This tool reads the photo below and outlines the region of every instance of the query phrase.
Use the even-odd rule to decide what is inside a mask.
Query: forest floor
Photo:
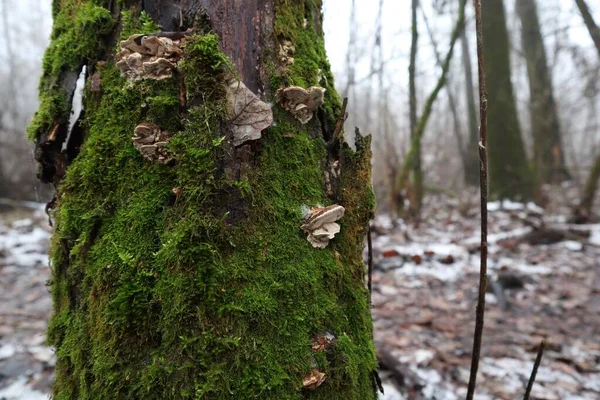
[[[490,203],[489,272],[493,290],[488,293],[482,353],[476,399],[513,399],[522,397],[540,341],[547,338],[548,343],[532,394],[535,399],[600,399],[600,224],[572,225],[567,222],[577,192],[572,187],[552,188],[550,205],[544,211],[535,205],[509,202]],[[426,203],[421,224],[415,227],[379,214],[373,223],[373,254],[375,263],[372,298],[376,345],[386,394],[380,397],[386,400],[419,399],[450,400],[464,398],[469,372],[478,281],[479,255],[479,213],[477,195],[472,194],[470,203],[446,196],[429,196]],[[53,373],[54,353],[45,344],[45,328],[52,308],[46,285],[49,276],[47,248],[51,230],[41,204],[36,210],[0,211],[0,400],[35,400],[47,398]]]

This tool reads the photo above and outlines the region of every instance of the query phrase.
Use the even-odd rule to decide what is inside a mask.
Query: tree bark
[[[479,165],[478,152],[474,150],[478,148],[479,136],[478,128],[476,107],[475,103],[472,67],[467,36],[464,28],[461,34],[462,57],[462,61],[465,74],[465,79],[466,103],[468,115],[468,123],[469,133],[468,148],[466,152],[465,180],[468,185],[474,186],[478,186],[479,182]]]
[[[372,326],[361,253],[375,202],[370,183],[370,138],[357,134],[355,151],[344,142],[339,126],[342,109],[325,54],[319,1],[249,0],[159,0],[127,1],[67,0],[53,3],[55,25],[40,88],[40,108],[28,132],[36,142],[41,178],[56,185],[55,229],[51,249],[53,311],[47,336],[57,352],[54,398],[201,399],[285,399],[321,398],[376,399],[373,374],[377,366],[372,339]],[[184,52],[168,77],[131,79],[129,64],[116,66],[118,41],[130,38],[138,45],[154,36],[172,38]],[[262,138],[236,144],[237,117],[229,116],[236,103],[227,94],[238,78],[263,101],[272,102],[274,124],[262,131]],[[322,206],[338,204],[345,208],[340,231],[324,248],[314,248],[307,239],[306,215]],[[291,86],[326,88],[324,102],[304,125],[287,110],[276,90]],[[85,113],[69,133],[68,122],[75,77],[85,64],[88,74],[84,97]],[[147,159],[134,143],[142,129],[151,129],[164,158]],[[121,51],[117,59],[131,55]]]
[[[536,176],[539,183],[557,183],[569,178],[569,174],[566,168],[565,163],[558,116],[558,112],[554,98],[551,77],[538,18],[535,0],[516,0],[516,8],[522,27],[522,47],[527,66],[530,94],[530,118],[534,149],[534,156],[533,165]]]
[[[575,1],[584,21],[585,24],[594,43],[598,53],[600,58],[600,29],[595,22],[587,4],[584,0],[575,0]]]
[[[490,178],[490,197],[495,198],[507,198],[523,200],[532,198],[534,191],[533,177],[528,162],[523,141],[521,136],[512,86],[509,53],[509,42],[503,0],[488,0],[483,3],[483,34],[486,39],[484,43],[485,73],[488,83],[489,158]]]
[[[574,217],[577,222],[589,222],[589,221],[593,214],[592,210],[598,187],[598,183],[600,179],[600,152],[595,160],[583,190],[581,200],[578,206],[574,211]]]
[[[409,70],[409,115],[411,138],[412,141],[417,134],[416,130],[417,124],[416,76],[416,61],[418,46],[418,20],[417,16],[418,0],[412,0],[411,5],[412,25],[411,32],[411,44]],[[415,216],[418,215],[421,205],[423,193],[423,176],[421,163],[422,159],[420,145],[415,151],[414,161],[412,165],[412,180],[409,191],[410,207],[411,215]]]

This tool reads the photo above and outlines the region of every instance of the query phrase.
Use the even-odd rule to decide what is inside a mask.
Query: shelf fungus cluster
[[[127,77],[129,81],[136,81],[142,79],[151,79],[160,80],[172,77],[172,71],[177,67],[177,62],[181,59],[183,52],[180,41],[174,41],[170,38],[154,36],[148,36],[140,34],[136,34],[131,36],[126,40],[120,42],[121,51],[117,55],[117,66],[123,75]]]
[[[307,240],[316,248],[326,248],[330,240],[334,238],[335,234],[340,233],[340,225],[335,222],[343,217],[345,209],[339,205],[332,205],[327,207],[317,207],[312,209],[305,219],[303,225],[302,223],[301,228],[307,235]]]
[[[268,128],[273,122],[273,114],[271,104],[263,102],[260,98],[246,87],[244,83],[232,78],[227,87],[227,93],[229,125],[233,135],[233,142],[234,146],[239,146],[248,141],[260,139],[262,130]]]
[[[303,376],[303,388],[313,390],[320,386],[325,381],[326,377],[325,373],[321,372],[318,368],[317,363],[313,356],[313,369]],[[311,349],[313,353],[321,352],[329,349],[335,342],[335,336],[328,332],[324,332],[316,337],[311,346]]]
[[[288,40],[283,40],[279,46],[279,55],[281,63],[286,66],[290,66],[294,64],[294,60],[295,48],[292,42]]]
[[[324,104],[324,97],[325,89],[323,88],[314,86],[306,89],[296,86],[289,86],[291,87],[282,88],[277,91],[275,95],[276,101],[280,103],[282,107],[290,113],[303,124],[307,123],[312,119],[314,112],[319,107]]]
[[[133,142],[134,147],[139,150],[143,157],[148,160],[165,164],[169,162],[172,158],[168,152],[167,147],[168,140],[173,134],[163,130],[157,125],[152,123],[144,122],[137,125],[134,131]]]
[[[304,389],[314,390],[318,387],[324,382],[326,378],[325,373],[321,372],[315,368],[308,373],[304,375],[302,381]]]
[[[316,353],[329,349],[335,342],[335,337],[332,333],[328,332],[324,332],[316,337],[311,346],[312,351]]]

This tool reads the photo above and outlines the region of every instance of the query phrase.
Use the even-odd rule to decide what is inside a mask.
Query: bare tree
[[[532,198],[534,191],[533,176],[527,158],[520,130],[515,101],[511,80],[511,70],[509,56],[509,41],[506,23],[506,17],[503,0],[487,0],[482,3],[483,32],[484,38],[485,74],[487,78],[488,102],[493,105],[488,111],[489,131],[489,142],[490,196],[497,198],[508,198],[527,199]]]
[[[596,24],[590,11],[585,0],[575,0],[575,1],[584,21],[585,24],[594,43],[600,58],[600,28]]]
[[[533,166],[538,180],[543,183],[559,182],[569,178],[569,174],[566,168],[565,163],[557,108],[555,103],[551,77],[541,32],[535,0],[516,0],[516,9],[521,21],[522,29],[521,34],[523,53],[527,67],[530,95],[530,116],[534,150]]]

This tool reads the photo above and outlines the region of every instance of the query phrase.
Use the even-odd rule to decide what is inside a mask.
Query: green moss
[[[180,398],[225,399],[329,399],[343,397],[356,400],[375,399],[370,372],[376,368],[369,309],[361,254],[365,230],[372,211],[368,138],[356,152],[346,148],[341,157],[346,215],[341,221],[342,231],[326,249],[313,249],[301,229],[302,207],[331,204],[324,190],[323,164],[328,154],[324,140],[311,138],[305,128],[277,106],[274,111],[277,123],[265,131],[250,172],[240,181],[230,182],[225,176],[222,163],[230,149],[221,134],[227,111],[223,81],[233,66],[219,49],[216,35],[193,36],[187,43],[181,68],[191,107],[184,117],[178,108],[179,76],[163,81],[141,81],[129,86],[111,61],[101,68],[102,96],[86,95],[86,141],[59,188],[60,201],[52,247],[54,313],[48,331],[49,342],[57,348],[56,382],[54,392],[55,399],[88,398],[161,399]],[[176,162],[172,165],[155,164],[143,159],[130,139],[136,124],[149,120],[176,134],[168,142]],[[327,374],[327,379],[315,392],[302,390],[302,376],[315,366]],[[325,330],[334,334],[338,340],[327,352],[312,354],[310,342]],[[305,80],[290,73],[287,79]]]
[[[144,11],[138,14],[135,8],[125,9],[121,14],[121,20],[122,26],[120,35],[120,39],[124,40],[135,34],[145,34],[154,33],[160,31],[161,27],[153,21],[149,15]]]
[[[315,15],[320,16],[321,2],[316,0],[302,1],[275,0],[275,9],[274,33],[279,40],[290,40],[295,47],[294,62],[290,67],[282,68],[271,64],[271,86],[275,88],[293,85],[307,88],[311,86],[320,86],[326,89],[324,109],[329,124],[333,126],[335,120],[341,111],[341,102],[335,87],[333,75],[326,55],[323,34],[312,26]]]
[[[75,0],[65,0],[53,3],[54,23],[50,44],[45,54],[43,62],[43,73],[39,87],[40,103],[39,109],[28,129],[28,137],[33,140],[38,138],[40,134],[48,131],[54,123],[64,123],[68,118],[70,111],[69,99],[72,93],[67,93],[62,86],[62,81],[67,73],[78,74],[83,65],[87,64],[99,58],[106,45],[103,39],[114,29],[115,23],[108,10],[98,3],[105,2],[83,2]]]

